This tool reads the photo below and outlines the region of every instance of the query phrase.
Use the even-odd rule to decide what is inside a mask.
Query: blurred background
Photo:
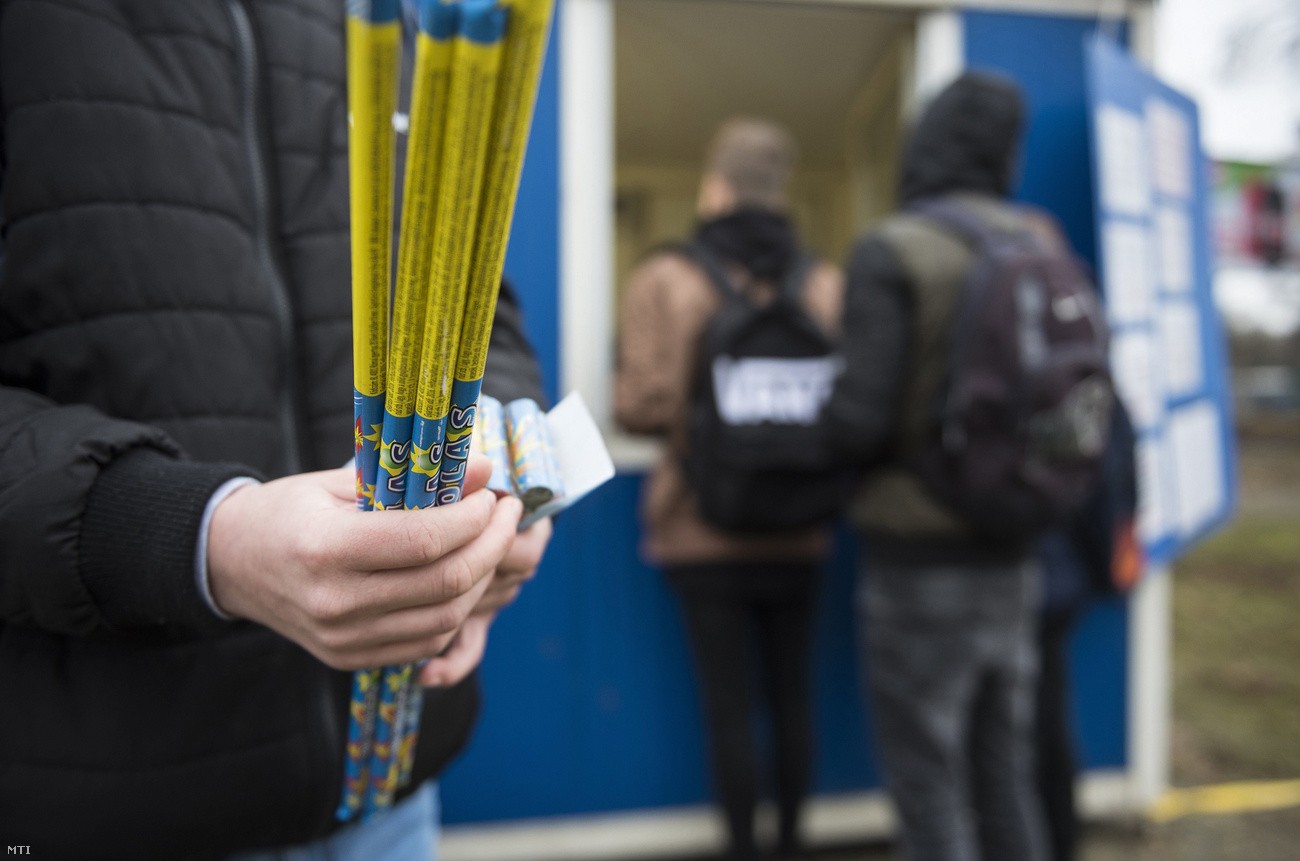
[[[554,396],[575,389],[608,421],[614,323],[623,277],[648,250],[691,229],[702,154],[717,123],[738,112],[770,117],[794,131],[802,154],[793,211],[806,243],[829,259],[842,261],[855,236],[891,210],[902,136],[918,104],[966,67],[996,68],[1018,80],[1029,102],[1028,136],[1017,197],[1052,210],[1114,304],[1135,276],[1108,215],[1106,142],[1095,119],[1107,105],[1141,120],[1152,99],[1176,110],[1188,180],[1171,240],[1159,213],[1148,213],[1152,247],[1135,257],[1153,318],[1125,320],[1121,390],[1152,407],[1142,424],[1145,538],[1153,565],[1131,596],[1099,602],[1078,627],[1072,646],[1073,704],[1085,772],[1081,798],[1090,825],[1082,857],[1090,859],[1292,859],[1300,845],[1300,598],[1300,234],[1300,2],[1272,0],[560,0],[508,261]],[[620,474],[591,501],[565,514],[540,576],[495,627],[484,669],[486,708],[473,746],[444,782],[448,861],[710,857],[722,835],[709,806],[698,707],[678,613],[659,575],[638,558],[636,502],[654,447],[612,430],[607,434]],[[817,784],[807,835],[826,859],[888,858],[892,821],[872,750],[853,657],[850,602],[852,541],[844,535],[822,597],[816,650]],[[1098,39],[1131,58],[1101,75],[1087,53]],[[1175,289],[1167,279],[1170,241],[1186,259]],[[1145,147],[1119,147],[1140,171]]]

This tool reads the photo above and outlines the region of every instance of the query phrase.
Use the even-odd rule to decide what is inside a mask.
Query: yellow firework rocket
[[[460,5],[422,0],[419,10],[399,248],[388,370],[389,381],[382,432],[379,481],[375,493],[376,509],[404,509],[412,440],[411,436],[419,382],[419,363],[423,342],[436,224],[443,148],[448,124],[446,113],[451,82],[455,39],[460,20]],[[386,668],[374,684],[378,692],[378,716],[374,723],[363,811],[368,816],[391,805],[393,794],[389,773],[396,749],[402,743],[400,715],[405,712],[413,666],[404,665]]]
[[[438,252],[435,275],[453,289],[464,283],[461,306],[434,320],[435,306],[431,303],[429,327],[440,326],[437,357],[422,364],[425,372],[449,368],[455,356],[455,374],[450,390],[436,389],[437,400],[428,403],[429,431],[443,443],[441,457],[422,462],[417,444],[417,467],[425,486],[408,485],[408,507],[455,503],[460,497],[469,451],[499,287],[554,0],[506,0],[504,44],[497,30],[500,12],[477,38],[470,36],[464,46],[473,53],[473,75],[464,85],[466,117],[460,150],[464,188],[457,191],[449,180],[443,192],[456,198],[440,200],[440,217],[448,217]],[[421,694],[418,684],[412,692],[404,723],[399,783],[407,782],[413,763]],[[452,159],[458,150],[449,143],[445,156]],[[442,371],[437,378],[441,387],[449,375]],[[451,327],[463,318],[458,331]]]
[[[478,209],[505,25],[505,10],[493,0],[465,0],[461,5],[460,23],[454,47],[452,79],[444,121],[445,127],[433,237],[433,250],[411,444],[411,465],[404,502],[409,510],[438,504],[435,494],[450,401],[450,383],[464,310],[465,284],[468,276]],[[382,770],[378,757],[372,757],[371,776],[373,803],[378,810],[390,805],[397,788],[410,771],[402,765],[413,760],[422,693],[412,665],[385,670],[385,676],[400,676],[399,707],[394,731],[397,742]]]
[[[476,20],[467,8],[465,40],[466,63],[459,64],[449,115],[457,117],[443,160],[448,179],[440,199],[439,236],[434,269],[435,292],[429,308],[412,470],[417,476],[407,486],[408,508],[455,503],[460,498],[510,225],[552,9],[552,0],[509,1],[503,44],[500,33],[501,12],[498,3],[474,4],[484,16]],[[407,783],[413,763],[422,693],[417,684],[411,689],[403,721],[398,785]],[[455,359],[454,382],[446,373]]]
[[[398,0],[348,3],[346,36],[349,125],[349,174],[354,381],[354,462],[358,508],[366,510],[373,506],[385,388],[392,225],[394,157],[394,135],[391,118],[397,103],[401,42]],[[378,671],[363,671],[355,674],[343,791],[338,816],[349,819],[359,807],[368,782],[366,769],[374,720]]]

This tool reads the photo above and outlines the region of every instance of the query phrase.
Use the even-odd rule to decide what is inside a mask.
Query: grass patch
[[[1300,778],[1300,628],[1298,624],[1300,561],[1300,444],[1247,441],[1242,446],[1241,512],[1233,523],[1176,564],[1174,586],[1174,782],[1195,784],[1237,779]]]

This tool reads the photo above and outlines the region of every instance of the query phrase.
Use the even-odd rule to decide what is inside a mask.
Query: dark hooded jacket
[[[961,239],[907,209],[909,205],[928,198],[958,195],[989,220],[1013,220],[1020,217],[1005,201],[1011,191],[1022,124],[1022,105],[1017,86],[1002,77],[969,71],[940,93],[925,110],[909,136],[903,155],[899,190],[901,210],[856,243],[849,262],[843,340],[846,368],[828,405],[828,421],[834,441],[846,458],[867,468],[865,480],[852,508],[852,522],[869,537],[873,557],[924,563],[999,561],[1024,553],[1024,547],[995,543],[979,537],[926,490],[910,465],[918,451],[937,433],[934,405],[946,375],[955,307],[972,255]]]
[[[4,0],[0,3],[0,588],[0,834],[48,858],[193,858],[306,841],[331,831],[341,783],[351,674],[330,670],[297,645],[256,624],[223,622],[206,607],[194,580],[199,520],[212,491],[229,477],[340,467],[353,447],[343,2],[326,0]],[[415,781],[436,773],[463,744],[474,718],[477,695],[473,681],[427,697]],[[506,302],[494,330],[485,390],[504,398],[540,394],[513,304]]]

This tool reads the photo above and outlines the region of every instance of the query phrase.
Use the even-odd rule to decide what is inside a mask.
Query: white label
[[[768,358],[734,359],[726,356],[715,359],[712,371],[718,410],[724,421],[732,425],[748,425],[764,423],[814,425],[822,407],[829,398],[835,379],[844,364],[839,356],[796,359]]]

